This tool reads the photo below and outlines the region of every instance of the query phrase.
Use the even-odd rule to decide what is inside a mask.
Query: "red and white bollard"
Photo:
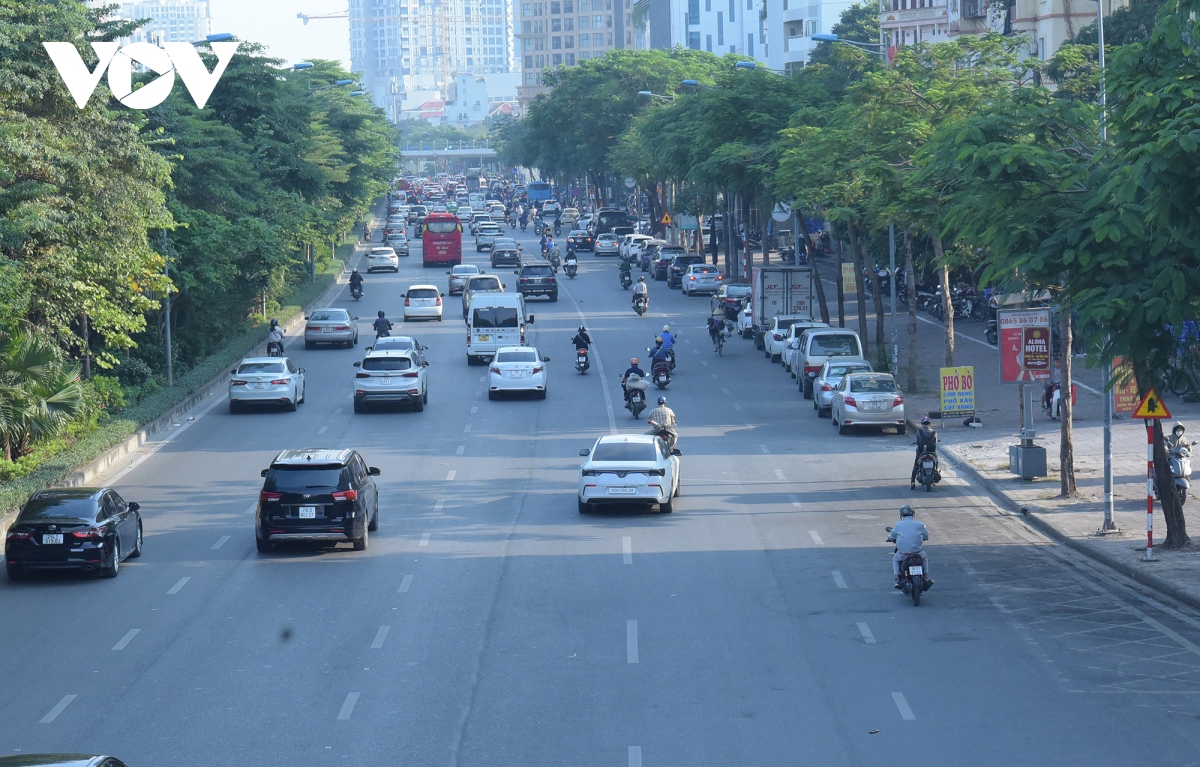
[[[1153,560],[1153,524],[1154,490],[1155,475],[1154,464],[1153,421],[1145,420],[1147,432],[1147,460],[1148,464],[1147,481],[1147,519],[1146,523],[1147,537],[1147,542],[1145,560]]]

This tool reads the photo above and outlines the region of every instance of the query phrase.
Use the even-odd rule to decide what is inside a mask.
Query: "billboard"
[[[1049,308],[997,310],[997,320],[1001,383],[1024,383],[1049,380],[1051,376],[1052,355],[1051,312]]]

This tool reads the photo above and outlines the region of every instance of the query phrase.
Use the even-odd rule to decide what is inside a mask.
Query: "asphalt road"
[[[352,414],[350,394],[356,350],[287,350],[308,373],[308,400],[297,412],[228,413],[223,398],[139,465],[111,480],[145,515],[145,554],[113,580],[53,576],[0,584],[4,695],[0,700],[0,752],[105,751],[138,765],[783,765],[884,765],[903,759],[950,766],[1200,764],[1200,615],[1144,591],[1037,536],[952,474],[930,494],[909,492],[910,440],[889,433],[838,436],[827,420],[818,420],[787,375],[738,338],[717,358],[702,328],[709,304],[652,282],[650,315],[638,318],[617,282],[615,261],[583,254],[579,279],[565,282],[559,303],[532,300],[533,340],[551,360],[548,400],[485,398],[480,367],[467,367],[458,298],[446,298],[446,321],[399,327],[429,346],[431,393],[427,409]],[[644,430],[620,405],[619,374],[667,321],[681,333],[679,369],[667,395],[682,424],[683,494],[671,516],[636,510],[579,515],[574,505],[579,450],[607,432]],[[278,449],[303,446],[354,447],[381,470],[381,526],[366,553],[301,547],[263,556],[254,551],[251,514],[263,469]],[[932,531],[931,569],[937,583],[918,608],[892,588],[885,529],[904,501],[913,501]],[[382,307],[397,321],[408,284],[446,282],[443,270],[423,270],[416,249],[397,275],[370,275],[360,304],[338,297],[365,319]],[[573,372],[570,340],[582,316],[596,341],[596,365],[584,377]]]

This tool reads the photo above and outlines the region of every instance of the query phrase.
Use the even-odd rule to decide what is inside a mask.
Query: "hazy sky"
[[[311,20],[306,26],[296,13],[303,13],[310,16],[332,13],[346,13],[349,0],[209,0],[213,33],[230,32],[242,40],[258,42],[268,46],[271,55],[292,63],[309,59],[324,59],[341,60],[346,68],[350,68],[349,32],[347,18]]]

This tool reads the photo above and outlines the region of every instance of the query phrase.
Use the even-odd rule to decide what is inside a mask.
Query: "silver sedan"
[[[827,361],[822,367],[813,382],[813,408],[817,411],[818,417],[830,417],[834,389],[840,384],[844,376],[851,373],[874,372],[871,364],[864,360],[853,360],[849,361]]]
[[[350,315],[347,310],[338,308],[319,309],[307,318],[304,337],[306,349],[313,349],[317,344],[326,343],[336,346],[343,345],[349,349],[358,343],[358,317]]]
[[[463,292],[467,278],[471,276],[481,274],[481,270],[477,266],[470,264],[455,265],[451,270],[446,272],[449,276],[447,294],[452,295],[460,294]]]
[[[885,373],[854,373],[846,375],[833,391],[831,409],[832,422],[838,427],[839,434],[847,434],[851,426],[894,426],[900,435],[906,435],[904,398],[892,376]]]

